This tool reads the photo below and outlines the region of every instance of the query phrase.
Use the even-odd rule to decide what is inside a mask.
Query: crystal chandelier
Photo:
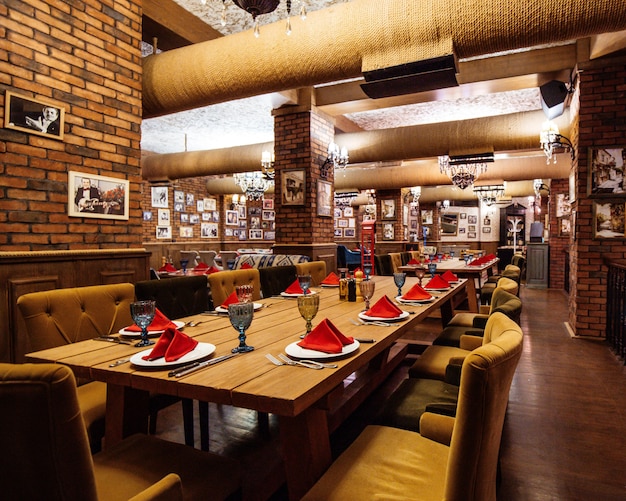
[[[482,153],[480,154],[474,154],[458,156],[440,156],[438,160],[439,162],[440,172],[446,174],[451,180],[453,185],[463,190],[472,185],[477,178],[487,170],[487,163],[495,161],[493,153]]]
[[[274,154],[269,151],[263,151],[262,153],[261,166],[261,170],[267,179],[273,180],[275,176],[274,165],[275,159]]]
[[[233,174],[234,181],[241,189],[246,196],[247,199],[260,200],[264,197],[264,193],[269,189],[274,186],[274,181],[267,178],[261,171],[255,171],[253,172],[237,173]]]
[[[503,182],[498,184],[494,184],[474,186],[473,188],[473,192],[476,196],[484,205],[489,206],[496,204],[500,198],[504,195],[505,187]]]
[[[344,147],[340,148],[335,142],[331,142],[328,147],[328,154],[326,159],[320,169],[320,174],[322,178],[327,179],[328,177],[331,166],[335,171],[340,170],[345,170],[349,161],[348,149]]]
[[[556,150],[564,150],[570,152],[573,161],[575,157],[575,154],[573,146],[570,140],[566,137],[561,135],[556,124],[555,124],[549,120],[543,123],[540,135],[540,144],[547,158],[547,164],[549,164],[551,159],[553,159],[553,163],[557,163]]]

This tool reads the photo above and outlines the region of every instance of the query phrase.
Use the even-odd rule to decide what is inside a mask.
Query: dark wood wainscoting
[[[0,253],[0,325],[5,326],[0,333],[0,362],[23,362],[25,353],[29,351],[24,323],[17,308],[17,298],[25,293],[54,289],[127,282],[132,283],[149,278],[149,263],[150,253],[143,249],[111,249],[107,250],[10,252]]]

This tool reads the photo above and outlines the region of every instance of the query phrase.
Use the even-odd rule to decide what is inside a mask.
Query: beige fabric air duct
[[[362,71],[378,69],[438,56],[452,44],[458,57],[463,58],[575,39],[596,34],[626,29],[626,2],[619,0],[433,0],[427,2],[411,0],[355,0],[309,14],[305,22],[294,16],[292,35],[285,37],[283,21],[264,26],[258,39],[249,31],[146,57],[143,68],[143,95],[144,117],[152,117],[255,95],[292,89],[361,76]]]

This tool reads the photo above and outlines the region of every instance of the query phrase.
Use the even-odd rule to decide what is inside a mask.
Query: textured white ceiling
[[[271,114],[272,106],[270,96],[259,96],[145,120],[142,124],[142,150],[158,153],[169,153],[212,149],[273,141],[273,118]],[[365,130],[383,129],[453,120],[476,118],[540,109],[541,105],[538,88],[524,90],[481,95],[450,101],[438,101],[350,114],[345,116]],[[182,6],[225,35],[253,28],[251,16],[233,4],[231,0],[226,0],[226,26],[221,25],[222,0],[209,0],[203,5],[201,0],[175,0]],[[259,17],[262,37],[264,24],[286,19],[285,0],[274,13]],[[325,8],[337,3],[342,3],[347,0],[305,0],[304,4],[309,12]],[[293,0],[292,15],[298,15],[303,1]]]

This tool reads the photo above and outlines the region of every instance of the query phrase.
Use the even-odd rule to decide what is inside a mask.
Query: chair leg
[[[202,451],[209,451],[209,407],[208,402],[199,401],[199,412],[200,434],[200,443]]]
[[[185,444],[192,447],[194,446],[194,430],[193,407],[193,400],[189,399],[182,399],[183,419],[184,426],[184,430]]]

